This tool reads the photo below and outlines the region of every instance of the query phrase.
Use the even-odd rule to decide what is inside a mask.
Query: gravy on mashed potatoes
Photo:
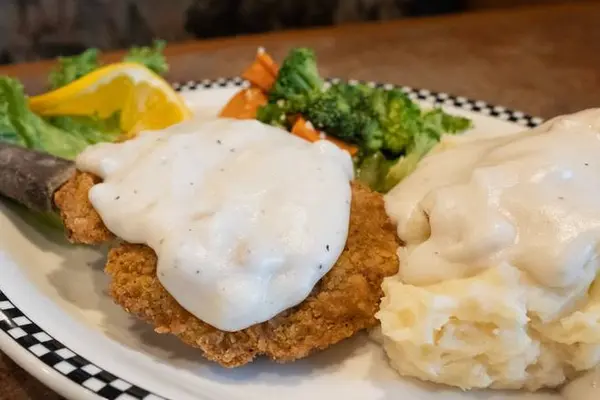
[[[534,130],[487,139],[480,138],[462,143],[443,143],[420,164],[419,168],[385,196],[386,208],[406,246],[399,249],[400,273],[383,281],[384,297],[377,317],[381,322],[385,349],[394,368],[404,375],[465,388],[525,388],[531,390],[558,386],[581,371],[589,370],[600,363],[600,281],[596,280],[600,261],[600,108],[552,119]]]

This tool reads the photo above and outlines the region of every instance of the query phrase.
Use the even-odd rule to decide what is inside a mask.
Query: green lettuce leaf
[[[130,49],[128,54],[124,58],[124,62],[132,62],[141,64],[158,74],[161,75],[165,74],[169,68],[163,52],[166,46],[166,42],[162,40],[155,40],[152,46],[134,47]]]
[[[50,89],[53,90],[66,85],[90,73],[102,66],[99,59],[100,53],[99,49],[91,48],[78,55],[66,57],[59,57],[56,66],[51,72],[48,79]],[[122,61],[142,64],[156,73],[162,75],[168,71],[168,65],[163,52],[166,46],[166,42],[161,40],[155,40],[151,46],[132,47]]]
[[[27,98],[24,93],[23,87],[17,80],[7,77],[0,77],[0,141],[46,152],[53,155],[67,159],[73,159],[89,145],[104,142],[113,142],[120,136],[119,121],[119,116],[116,112],[112,117],[103,120],[95,117],[53,117],[45,119],[32,112],[29,108]]]
[[[8,77],[0,77],[0,128],[2,132],[0,140],[19,145],[35,150],[44,151],[56,156],[68,159],[72,159],[89,144],[85,138],[54,126],[30,110],[28,106],[28,100],[24,93],[22,84],[16,80]]]
[[[89,144],[95,144],[103,142],[114,142],[121,134],[120,125],[120,114],[116,111],[112,116],[106,119],[101,119],[97,117],[77,116],[58,116],[45,118],[47,122],[56,127],[75,134],[83,139]]]
[[[78,55],[69,57],[58,57],[57,66],[51,71],[48,80],[50,89],[56,89],[66,85],[71,82],[82,77],[100,67],[100,63],[98,59],[99,55],[98,49],[91,48]]]

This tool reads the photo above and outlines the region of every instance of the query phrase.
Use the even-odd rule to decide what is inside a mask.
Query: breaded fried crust
[[[106,228],[99,215],[90,202],[88,196],[88,191],[96,184],[101,182],[100,178],[88,173],[78,172],[60,188],[54,193],[54,202],[59,211],[65,227],[68,239],[73,243],[94,244],[100,244],[114,238],[114,235]]]
[[[105,271],[112,277],[109,294],[126,310],[154,326],[156,332],[173,334],[187,344],[201,349],[205,357],[227,367],[237,367],[252,361],[256,356],[265,355],[279,362],[291,361],[304,357],[317,350],[324,349],[364,329],[376,325],[375,315],[382,295],[381,284],[384,277],[395,274],[398,269],[396,250],[398,246],[395,230],[385,213],[382,196],[371,191],[359,184],[352,184],[353,194],[348,239],[344,251],[330,272],[317,284],[309,297],[299,305],[281,313],[269,321],[235,332],[221,331],[201,321],[182,308],[172,296],[163,288],[156,275],[157,258],[153,250],[144,245],[122,244],[110,251]]]

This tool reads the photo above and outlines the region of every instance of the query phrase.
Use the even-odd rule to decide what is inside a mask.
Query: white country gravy
[[[146,244],[158,255],[157,277],[167,291],[186,309],[204,322],[226,331],[236,331],[267,320],[304,300],[316,284],[332,267],[344,248],[348,231],[351,196],[350,181],[354,175],[350,155],[328,142],[309,143],[282,130],[251,120],[216,119],[208,121],[192,120],[161,131],[147,132],[124,143],[94,145],[77,158],[78,169],[98,175],[104,181],[90,189],[89,199],[110,231],[128,242]]]
[[[398,227],[398,234],[407,244],[403,258],[401,273],[405,282],[419,285],[436,283],[450,279],[470,277],[486,268],[507,261],[525,271],[542,284],[555,288],[570,286],[586,273],[588,263],[596,260],[600,233],[600,110],[589,110],[576,114],[557,118],[533,130],[491,139],[479,139],[452,147],[426,158],[416,172],[386,195],[386,210]]]

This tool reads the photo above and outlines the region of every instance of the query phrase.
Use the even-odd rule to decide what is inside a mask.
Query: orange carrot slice
[[[259,87],[251,87],[242,90],[233,96],[221,111],[219,116],[225,118],[248,119],[255,119],[259,107],[267,103],[267,96]]]
[[[278,67],[272,58],[263,49],[259,49],[256,57],[253,63],[242,73],[242,77],[250,82],[252,86],[260,87],[263,91],[268,92],[276,80],[278,72]]]
[[[265,48],[259,48],[257,52],[257,60],[275,77],[277,77],[279,71],[279,67],[278,66],[273,59],[264,49]]]
[[[291,133],[297,136],[310,142],[314,142],[322,139],[321,134],[311,126],[301,117],[296,119],[296,120],[292,128]]]
[[[331,142],[336,145],[340,148],[347,151],[352,156],[356,155],[358,151],[358,147],[344,142],[340,140],[326,135],[318,131],[302,117],[298,117],[292,128],[292,134],[293,134],[310,142],[314,142],[320,140],[326,140]]]
[[[260,48],[253,63],[243,72],[242,77],[250,82],[251,87],[246,89],[241,90],[234,96],[230,100],[221,111],[219,115],[221,117],[243,119],[250,119],[255,118],[258,108],[267,103],[268,97],[268,92],[276,80],[278,72],[278,67],[270,55]]]

